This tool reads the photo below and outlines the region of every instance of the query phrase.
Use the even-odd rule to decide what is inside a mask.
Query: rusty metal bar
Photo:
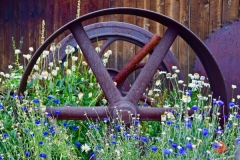
[[[84,29],[82,25],[77,23],[74,23],[69,27],[72,33],[78,44],[83,52],[84,56],[86,59],[91,68],[99,83],[104,93],[110,104],[112,104],[120,100],[122,96],[113,82],[112,79],[106,69],[101,60],[99,56],[96,52]]]
[[[138,77],[134,83],[126,97],[131,102],[136,105],[138,101],[142,96],[147,86],[151,80],[155,73],[157,69],[163,60],[168,51],[170,47],[174,41],[178,34],[178,31],[174,29],[176,28],[170,27],[169,27],[167,31],[165,33],[162,39],[155,48],[152,54],[147,62],[145,66],[140,73]]]
[[[160,35],[156,34],[150,39],[150,41],[149,42],[145,44],[143,48],[134,56],[132,60],[127,63],[119,73],[115,76],[113,80],[118,84],[125,80],[128,76],[143,59],[158,43],[161,39]]]

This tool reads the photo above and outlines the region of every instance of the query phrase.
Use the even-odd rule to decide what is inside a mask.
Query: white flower
[[[102,99],[102,103],[105,105],[107,102],[108,101],[104,98]]]
[[[232,89],[234,89],[238,87],[236,85],[232,85]]]
[[[44,58],[49,55],[49,51],[45,50],[43,52],[43,58]]]
[[[104,55],[104,57],[108,59],[111,54],[112,56],[112,51],[110,50],[108,50]]]
[[[22,52],[18,49],[16,49],[15,52],[15,54],[20,54]]]
[[[154,90],[152,91],[161,92],[161,90],[159,89],[154,88]]]
[[[45,70],[43,70],[41,74],[45,80],[46,80],[48,76],[48,72]]]
[[[109,60],[105,58],[102,60],[104,65],[106,65],[108,61]]]
[[[56,49],[55,43],[52,43],[50,49],[51,52],[54,52]]]
[[[175,72],[176,73],[180,73],[180,70],[176,69]]]
[[[237,95],[237,99],[240,99],[240,95]]]
[[[149,90],[148,94],[149,96],[153,95],[153,90]]]
[[[56,76],[57,74],[57,70],[52,70],[52,72],[51,72],[53,76]]]
[[[82,61],[82,65],[87,66],[87,63],[84,61]]]
[[[90,98],[92,97],[92,93],[91,91],[88,95],[89,99]]]
[[[23,67],[22,65],[20,66],[19,67],[20,70],[24,68]]]
[[[101,47],[96,47],[95,49],[97,53],[99,53],[101,49],[99,48]]]
[[[9,78],[10,76],[7,72],[5,75],[6,78]]]
[[[81,146],[82,152],[86,152],[86,153],[92,149],[86,144],[85,144]]]
[[[39,57],[36,63],[37,64],[39,64],[40,60],[40,57]]]
[[[186,95],[183,95],[182,100],[184,103],[189,103],[191,101],[191,97]]]
[[[53,67],[53,62],[50,62],[49,65],[51,67]]]
[[[200,79],[200,80],[204,81],[205,80],[205,76],[201,76]]]
[[[70,69],[67,69],[66,73],[69,75],[71,75],[71,73],[72,73]]]
[[[38,65],[34,65],[34,67],[32,67],[36,70],[40,70],[39,69]]]
[[[89,74],[93,73],[92,72],[91,67],[88,71]]]
[[[199,74],[198,73],[194,73],[194,77],[195,79],[199,79]]]
[[[172,66],[172,69],[175,70],[178,68],[176,66]]]
[[[33,47],[29,47],[29,51],[32,52],[34,51]]]
[[[161,82],[160,80],[156,80],[155,85],[158,86],[162,83]]]
[[[79,100],[81,100],[84,94],[81,92],[79,92],[78,96]]]
[[[56,67],[57,72],[60,68],[58,67]]]
[[[160,70],[159,75],[164,74],[166,74],[166,71],[161,71]]]
[[[74,65],[70,68],[72,68],[72,71],[76,71],[76,66]]]
[[[75,50],[75,48],[69,45],[68,46],[67,44],[66,49],[65,51],[66,55],[73,53]]]
[[[72,56],[72,61],[77,61],[78,59],[78,57],[74,56]]]
[[[64,67],[68,67],[68,62],[64,62]]]
[[[11,69],[14,67],[12,65],[8,65],[8,68]]]
[[[179,84],[183,84],[184,81],[183,80],[179,80],[178,82]]]
[[[0,75],[4,76],[4,72],[0,72]]]

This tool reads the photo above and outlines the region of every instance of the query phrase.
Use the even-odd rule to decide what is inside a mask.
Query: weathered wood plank
[[[239,13],[239,0],[223,0],[222,11],[222,23],[229,23],[229,22],[234,20],[238,17]]]
[[[176,0],[167,0],[169,1],[165,1],[165,15],[166,15],[173,19],[177,21],[179,21],[179,17],[180,5],[180,1]],[[177,59],[179,59],[178,50],[178,38],[176,38],[170,49],[173,53]]]
[[[178,61],[180,65],[181,69],[180,72],[185,73],[189,73],[189,61],[191,56],[190,55],[190,49],[187,43],[180,37],[179,40],[179,57]],[[188,28],[191,26],[189,24],[190,20],[189,18],[190,16],[189,8],[190,4],[190,0],[185,0],[187,1],[180,1],[180,6],[179,21],[180,23]],[[187,82],[187,78],[186,75],[184,81]]]
[[[209,11],[210,15],[209,16],[209,33],[210,33],[215,29],[219,28],[221,24],[221,20],[222,6],[222,0],[210,0],[210,7]]]
[[[126,65],[128,61],[132,59],[135,55],[135,44],[134,44],[127,42],[124,41],[123,44],[123,53],[122,55],[123,61],[121,69],[124,65]],[[136,16],[130,15],[125,15],[124,13],[123,17],[123,21],[127,23],[134,24],[136,23]],[[136,7],[136,0],[123,0],[123,3],[124,7]],[[128,80],[131,82],[133,82],[135,79],[135,73],[133,72],[132,74],[128,76]]]

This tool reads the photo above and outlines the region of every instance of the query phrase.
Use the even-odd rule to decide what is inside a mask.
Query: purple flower
[[[240,114],[237,114],[236,117],[238,120],[240,118]]]
[[[191,121],[187,121],[186,123],[185,121],[185,126],[188,128],[192,128],[192,126]]]
[[[90,129],[94,129],[94,124],[90,124],[89,127]]]
[[[223,119],[227,119],[229,117],[225,115],[222,116]]]
[[[224,102],[220,100],[216,101],[216,103],[220,106],[224,104]]]

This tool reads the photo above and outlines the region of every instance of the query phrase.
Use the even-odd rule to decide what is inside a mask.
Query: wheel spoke
[[[138,77],[134,83],[126,97],[128,100],[134,104],[137,104],[138,101],[142,96],[147,86],[151,80],[155,73],[157,69],[163,60],[168,51],[170,47],[174,41],[178,34],[177,30],[172,27],[169,27],[168,29],[161,40],[155,48],[153,52],[148,61],[140,73]]]
[[[50,114],[51,116],[60,120],[62,119],[67,120],[83,120],[90,119],[95,120],[99,119],[103,120],[105,118],[109,117],[110,113],[107,106],[102,106],[88,107],[84,107],[78,106],[80,107],[48,107],[46,108],[46,112]]]
[[[113,82],[112,79],[106,69],[101,60],[99,56],[96,52],[84,29],[81,24],[79,24],[75,23],[69,27],[73,35],[81,49],[82,50],[85,57],[92,70],[98,81],[104,93],[110,104],[111,104],[121,99],[121,95],[117,88]]]

